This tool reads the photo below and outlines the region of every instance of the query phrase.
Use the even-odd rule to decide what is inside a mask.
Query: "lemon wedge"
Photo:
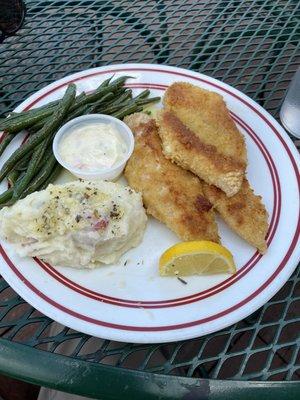
[[[189,242],[181,242],[169,248],[161,255],[159,263],[159,272],[161,276],[178,276],[201,275],[205,275],[227,273],[235,273],[236,269],[231,252],[226,248],[216,243],[209,241],[191,241]]]

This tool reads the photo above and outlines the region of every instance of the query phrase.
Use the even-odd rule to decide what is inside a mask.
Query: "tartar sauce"
[[[62,159],[71,166],[80,170],[93,171],[104,168],[108,168],[112,167],[124,158],[126,154],[127,148],[126,144],[116,129],[112,124],[98,123],[94,123],[77,127],[71,132],[63,137],[59,144],[58,150]]]

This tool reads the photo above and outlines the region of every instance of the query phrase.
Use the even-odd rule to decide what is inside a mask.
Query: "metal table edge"
[[[119,399],[122,393],[122,398],[135,399],[190,399],[241,399],[246,400],[264,398],[269,398],[273,395],[282,400],[287,399],[294,399],[300,397],[300,382],[294,381],[242,381],[202,379],[156,374],[110,366],[51,353],[37,349],[33,350],[28,346],[19,343],[11,342],[5,339],[0,339],[0,372],[5,375],[34,384],[47,387],[66,392],[103,400],[110,399]]]

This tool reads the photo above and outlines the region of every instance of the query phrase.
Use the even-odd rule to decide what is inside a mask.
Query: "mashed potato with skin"
[[[36,256],[54,265],[82,268],[93,268],[102,263],[108,264],[116,262],[124,252],[140,244],[145,228],[147,218],[142,203],[141,195],[130,188],[111,182],[90,182],[81,180],[61,185],[49,185],[46,190],[34,193],[19,201],[11,207],[5,207],[0,212],[0,236],[14,246],[16,253],[21,256]]]

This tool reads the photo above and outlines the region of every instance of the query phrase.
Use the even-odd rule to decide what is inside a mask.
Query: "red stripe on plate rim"
[[[250,295],[240,302],[233,306],[214,315],[198,320],[180,324],[165,326],[149,327],[143,326],[143,327],[115,324],[95,319],[81,314],[67,308],[51,299],[36,288],[26,279],[14,265],[8,257],[1,245],[0,250],[3,257],[7,263],[19,278],[37,295],[53,306],[70,315],[79,319],[98,325],[120,330],[141,331],[162,331],[180,329],[202,324],[222,317],[240,308],[259,295],[276,277],[282,270],[291,256],[298,240],[300,229],[300,208],[299,210],[298,221],[295,233],[292,241],[286,254],[278,267],[270,277],[256,290]],[[286,151],[290,159],[296,175],[298,186],[298,194],[300,191],[300,180],[297,164],[292,153],[287,144],[273,125],[263,114],[245,100],[214,83],[207,82],[215,86],[220,88],[240,100],[250,108],[265,121],[279,139]],[[108,70],[90,74],[77,79],[85,79],[89,76],[104,74],[112,72],[122,72],[130,70],[135,70],[139,71],[144,70],[171,74],[185,76],[192,79],[206,82],[201,78],[196,77],[184,73],[148,68],[119,68],[121,69]],[[67,82],[60,86],[66,86]],[[51,91],[59,89],[57,87]]]
[[[161,326],[140,326],[122,325],[103,321],[92,318],[71,310],[51,299],[32,285],[18,270],[7,256],[1,245],[0,251],[7,264],[8,264],[22,282],[38,296],[54,307],[80,320],[100,326],[121,330],[136,332],[152,332],[176,330],[190,327],[207,323],[224,316],[240,308],[259,295],[276,277],[285,266],[298,240],[298,236],[300,229],[300,219],[298,219],[297,229],[289,249],[279,266],[263,285],[262,285],[250,295],[248,296],[242,301],[227,309],[208,317],[193,321],[180,324]]]
[[[111,304],[125,307],[138,308],[142,307],[147,308],[158,308],[173,307],[199,301],[216,294],[224,290],[238,281],[253,268],[262,257],[257,251],[238,272],[233,276],[216,285],[211,288],[195,294],[181,298],[156,301],[129,300],[117,298],[95,292],[82,286],[66,277],[49,264],[35,258],[35,261],[51,276],[65,286],[83,295],[98,301],[105,302]],[[252,129],[241,119],[231,111],[233,118],[237,124],[241,125],[252,138],[262,153],[267,163],[272,179],[274,194],[274,206],[268,234],[268,244],[272,243],[269,237],[273,237],[276,231],[277,223],[280,213],[280,208],[278,209],[278,192],[280,197],[280,184],[276,168],[270,154],[262,142]],[[128,84],[137,88],[159,88],[159,90],[166,90],[167,86],[163,85],[148,83],[138,83],[134,84]],[[49,93],[46,93],[38,99],[46,97]],[[26,107],[31,108],[33,103]],[[77,80],[73,80],[75,83]],[[274,178],[274,173],[276,178]],[[281,207],[281,202],[279,202]]]

